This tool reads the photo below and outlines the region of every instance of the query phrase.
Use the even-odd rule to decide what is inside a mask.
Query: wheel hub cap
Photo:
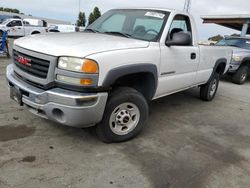
[[[121,110],[116,116],[116,122],[121,125],[125,125],[131,120],[131,116],[127,110]]]
[[[246,74],[244,74],[241,76],[241,80],[244,81],[246,78]]]
[[[118,135],[124,135],[128,134],[135,129],[140,119],[140,112],[138,108],[135,104],[131,103],[124,103],[115,108],[110,117],[110,121],[109,122],[112,132]]]
[[[212,84],[210,91],[210,96],[213,96],[215,94],[217,86],[217,80],[215,79]]]

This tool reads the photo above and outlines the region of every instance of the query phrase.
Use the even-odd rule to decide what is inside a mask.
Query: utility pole
[[[79,14],[81,10],[81,0],[79,0]]]
[[[191,8],[191,0],[185,0],[184,9],[185,12],[189,12]]]

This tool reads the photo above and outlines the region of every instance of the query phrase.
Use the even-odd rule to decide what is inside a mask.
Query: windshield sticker
[[[155,12],[148,12],[144,15],[147,16],[163,19],[165,16],[165,15],[161,13]]]

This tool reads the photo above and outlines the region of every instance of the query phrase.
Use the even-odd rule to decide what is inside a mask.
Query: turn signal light
[[[92,85],[93,84],[93,80],[91,79],[80,79],[80,84],[83,85]]]
[[[95,61],[87,59],[85,60],[84,61],[84,62],[82,66],[82,72],[86,73],[90,73],[97,74],[99,71],[98,65]]]

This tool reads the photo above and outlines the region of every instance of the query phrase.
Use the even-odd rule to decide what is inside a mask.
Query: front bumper
[[[241,64],[239,63],[241,62],[231,62],[228,70],[228,73],[233,73],[237,72],[237,71],[239,68]]]
[[[103,116],[108,96],[108,92],[94,93],[84,93],[76,92],[58,88],[47,90],[43,90],[28,84],[16,76],[13,69],[12,65],[8,65],[6,75],[9,87],[14,87],[22,93],[21,101],[24,105],[28,107],[29,111],[36,115],[53,121],[62,124],[66,125],[80,128],[93,126],[101,121]]]

